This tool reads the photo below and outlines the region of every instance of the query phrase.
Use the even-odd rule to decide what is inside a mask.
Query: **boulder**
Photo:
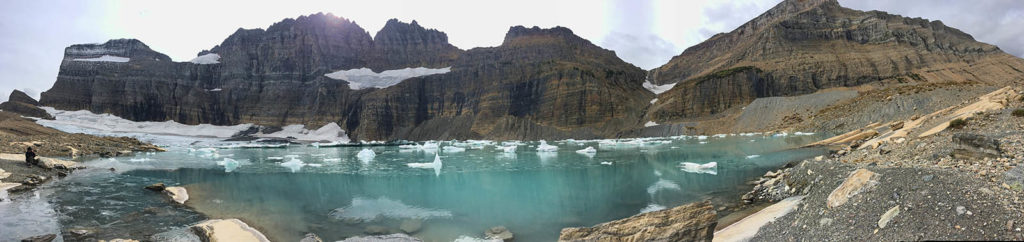
[[[371,236],[363,236],[351,237],[338,242],[422,242],[422,240],[405,234],[396,233],[396,234],[383,235]]]
[[[178,187],[176,186],[174,187],[166,187],[163,191],[163,193],[169,197],[175,202],[180,204],[184,204],[189,198],[189,196],[186,189],[182,187]]]
[[[971,159],[994,158],[998,158],[1002,153],[1000,146],[1000,142],[998,139],[979,134],[969,133],[956,133],[952,135],[952,140],[954,144],[954,148],[951,156],[958,159]]]
[[[640,214],[627,218],[596,225],[592,227],[576,228],[563,228],[558,241],[711,241],[717,222],[717,214],[709,201],[702,201],[688,204],[669,209]]]
[[[261,233],[238,219],[213,219],[200,222],[190,227],[193,232],[204,242],[269,242],[269,240]]]
[[[510,241],[514,239],[514,234],[505,227],[503,226],[496,226],[498,227],[493,227],[485,231],[485,237],[488,239],[506,241]]]
[[[57,238],[56,234],[46,234],[48,235],[43,235],[35,236],[27,238],[20,240],[23,242],[48,242],[52,241]]]
[[[870,171],[866,169],[858,169],[849,175],[840,186],[834,189],[829,195],[826,201],[828,208],[835,208],[844,204],[851,198],[863,192],[869,191],[872,188],[878,183],[879,174]]]
[[[375,225],[371,225],[364,228],[364,233],[372,235],[382,235],[389,234],[389,230],[388,228],[384,226]]]
[[[298,242],[323,242],[323,240],[317,235],[313,233],[308,233],[304,236],[305,237]]]

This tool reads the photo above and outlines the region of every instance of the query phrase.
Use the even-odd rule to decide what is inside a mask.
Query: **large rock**
[[[165,187],[162,192],[170,198],[175,202],[180,204],[184,204],[189,198],[187,191],[184,187],[179,187],[175,186],[173,187]]]
[[[952,140],[955,146],[951,155],[956,158],[963,159],[997,158],[1002,154],[1002,150],[1000,147],[1000,142],[998,139],[979,134],[969,133],[956,133],[952,135]]]
[[[506,241],[512,241],[514,238],[514,234],[505,227],[503,226],[496,226],[498,227],[493,227],[485,231],[485,238],[493,240]]]
[[[203,221],[191,226],[191,230],[204,242],[269,242],[269,240],[261,233],[238,219],[214,219]]]
[[[827,208],[835,208],[844,204],[857,195],[863,192],[870,191],[878,182],[880,175],[865,169],[858,169],[850,174],[844,181],[843,183],[832,191],[827,198]]]
[[[23,242],[49,242],[54,240],[57,236],[54,234],[46,234],[48,235],[43,235],[35,236],[27,238],[20,240]]]
[[[717,216],[713,206],[707,201],[703,201],[680,206],[670,209],[640,214],[627,218],[596,225],[588,228],[568,228],[562,229],[559,241],[711,241],[717,222]]]

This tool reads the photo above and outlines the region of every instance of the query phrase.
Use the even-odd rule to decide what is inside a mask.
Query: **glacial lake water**
[[[316,147],[296,144],[281,148],[210,148],[227,145],[219,142],[154,141],[170,148],[167,152],[137,154],[133,157],[104,158],[82,161],[87,168],[32,192],[15,196],[13,201],[0,202],[0,241],[81,228],[97,230],[96,239],[124,238],[187,241],[193,239],[182,228],[206,218],[239,218],[266,234],[272,241],[297,241],[311,231],[329,242],[363,234],[367,227],[380,226],[397,233],[402,223],[423,222],[420,230],[410,235],[429,241],[452,241],[462,237],[482,238],[486,228],[504,226],[514,233],[517,241],[555,241],[561,228],[592,225],[694,201],[709,200],[718,206],[738,203],[740,195],[751,188],[744,183],[790,161],[821,155],[823,150],[796,148],[822,138],[818,135],[753,135],[702,136],[604,141],[549,141],[559,149],[553,152],[538,152],[539,142],[521,142],[514,152],[504,152],[502,143],[441,142],[438,150],[386,146],[364,147]],[[174,205],[158,193],[141,189],[146,185],[158,182],[186,187],[191,197],[186,206]],[[684,161],[699,165],[715,162],[718,166],[707,169],[685,169]],[[438,171],[428,164],[412,167],[408,163],[432,163],[439,156],[442,165]],[[373,159],[359,159],[362,150],[373,150]],[[575,152],[588,147],[597,149],[592,155]],[[452,149],[445,146],[457,146],[466,150]]]

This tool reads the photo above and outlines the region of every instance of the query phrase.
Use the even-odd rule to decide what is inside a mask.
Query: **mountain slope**
[[[841,7],[836,0],[786,0],[763,14],[730,32],[716,35],[704,42],[689,48],[666,64],[651,71],[648,76],[651,82],[658,84],[680,83],[671,90],[660,95],[658,102],[649,111],[650,119],[661,122],[678,122],[716,114],[745,105],[757,98],[806,94],[819,90],[837,87],[849,87],[878,82],[907,83],[967,82],[989,85],[1006,85],[1024,80],[1024,61],[1001,51],[998,47],[975,41],[971,36],[941,23],[917,18],[908,18],[877,11],[864,12]]]

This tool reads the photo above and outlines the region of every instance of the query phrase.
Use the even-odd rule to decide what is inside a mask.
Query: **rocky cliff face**
[[[502,46],[463,51],[449,44],[444,33],[423,27],[415,22],[407,24],[393,19],[373,38],[354,22],[327,14],[316,14],[282,21],[264,30],[238,30],[217,47],[201,52],[200,56],[218,55],[217,62],[173,62],[136,40],[118,40],[99,45],[78,45],[69,47],[54,88],[42,94],[42,105],[65,109],[110,113],[132,120],[149,121],[173,120],[188,124],[209,123],[221,125],[247,123],[275,126],[302,124],[316,127],[336,121],[356,139],[377,140],[401,139],[508,138],[522,139],[615,136],[617,132],[637,125],[643,112],[634,107],[643,106],[653,96],[641,88],[644,71],[617,58],[613,52],[602,49],[562,28],[547,29],[512,27]],[[377,71],[415,67],[450,67],[452,72],[406,80],[392,87],[352,90],[346,81],[325,77],[325,73],[365,67]],[[114,56],[103,61],[85,61],[80,58],[96,58],[104,55]]]
[[[40,103],[20,90],[14,90],[9,97],[8,101],[0,104],[0,110],[16,114],[27,117],[34,117],[53,120],[55,118],[44,110],[38,107]]]
[[[656,84],[681,83],[659,97],[659,101],[651,110],[653,120],[669,122],[714,114],[729,108],[742,106],[759,97],[799,95],[833,87],[855,86],[875,82],[913,83],[942,82],[976,82],[993,85],[1003,85],[1024,80],[1024,61],[1003,52],[994,46],[975,41],[971,36],[937,21],[903,17],[878,11],[864,12],[841,7],[836,0],[787,0],[729,33],[719,34],[702,43],[689,48],[666,64],[649,72],[649,79]],[[751,66],[758,71],[728,71]]]

